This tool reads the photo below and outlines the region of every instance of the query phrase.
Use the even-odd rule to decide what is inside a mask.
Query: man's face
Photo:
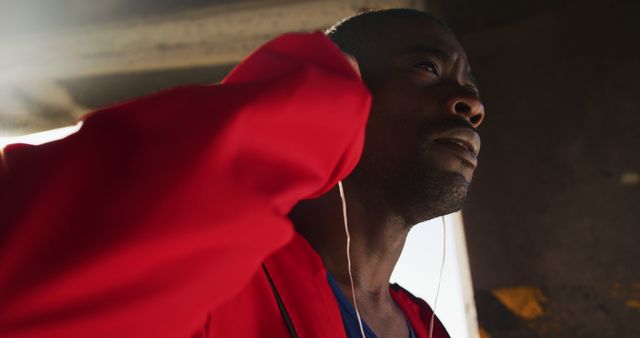
[[[372,92],[373,100],[363,156],[353,175],[355,179],[368,186],[377,185],[388,199],[387,203],[411,222],[418,222],[458,210],[462,205],[477,164],[477,156],[480,146],[480,138],[475,130],[484,119],[484,109],[478,97],[478,91],[473,81],[465,53],[453,34],[443,27],[427,19],[409,18],[400,22],[390,21],[380,39],[378,47],[367,56],[359,60],[364,80]]]

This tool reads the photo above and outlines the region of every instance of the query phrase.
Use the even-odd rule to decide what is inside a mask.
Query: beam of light
[[[80,129],[82,123],[78,123],[77,125],[71,126],[49,130],[21,136],[9,137],[0,137],[0,148],[2,148],[9,144],[18,143],[22,143],[34,145],[38,145],[56,140],[61,139],[75,132]]]

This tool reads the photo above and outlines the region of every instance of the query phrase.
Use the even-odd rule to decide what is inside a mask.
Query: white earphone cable
[[[362,338],[366,338],[363,325],[362,319],[358,309],[351,265],[350,248],[350,242],[351,240],[348,225],[346,200],[343,187],[342,182],[338,180],[339,191],[342,203],[343,215],[346,237],[346,247],[348,270],[353,302]],[[442,247],[442,257],[438,280],[432,313],[430,320],[429,331],[429,338],[433,338],[433,332],[435,317],[435,313],[437,306],[440,290],[446,255],[446,224],[444,216],[441,217],[442,223],[443,238]]]
[[[346,235],[346,250],[347,256],[348,270],[353,301],[354,306],[362,338],[366,338],[362,321],[358,308],[357,304],[356,297],[351,266],[350,247],[350,234],[348,226],[347,215],[347,209],[343,186],[341,181],[338,181],[338,185],[343,209],[343,216]]]
[[[442,235],[443,240],[442,247],[442,259],[441,264],[438,281],[436,291],[429,328],[429,338],[433,338],[433,330],[434,326],[435,314],[436,309],[439,295],[444,266],[445,262],[446,250],[446,225],[444,216],[441,217],[442,223],[442,231],[443,237]]]

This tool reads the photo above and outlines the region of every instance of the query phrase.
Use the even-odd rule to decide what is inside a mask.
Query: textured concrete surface
[[[465,220],[473,278],[478,296],[499,287],[539,287],[545,298],[544,315],[533,320],[521,319],[523,324],[541,337],[640,337],[640,310],[635,305],[640,298],[640,185],[637,178],[640,171],[640,85],[636,80],[640,75],[640,30],[636,24],[640,6],[629,1],[603,4],[578,4],[547,12],[511,24],[464,35],[463,40],[478,78],[487,109],[487,118],[482,128],[483,144],[479,169],[465,213]],[[477,298],[479,320],[489,334],[499,321],[492,317],[490,303]],[[492,337],[519,337],[517,330],[497,330]]]
[[[58,83],[79,78],[95,78],[101,80],[113,75],[172,72],[230,64],[237,62],[266,40],[286,32],[323,30],[343,18],[364,9],[379,9],[393,7],[421,7],[422,0],[325,0],[321,1],[253,0],[232,1],[228,0],[148,1],[105,0],[98,2],[90,0],[26,0],[15,5],[0,1],[0,106],[0,137],[34,132],[64,126],[83,108],[65,101],[69,94]],[[118,99],[139,95],[135,89]],[[50,89],[34,85],[47,83]]]

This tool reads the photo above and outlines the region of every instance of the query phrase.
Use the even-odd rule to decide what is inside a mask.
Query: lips
[[[450,143],[464,148],[470,152],[475,156],[477,156],[480,150],[480,138],[477,132],[470,128],[466,127],[456,127],[435,134],[431,139],[432,142],[445,143]]]
[[[466,127],[455,127],[433,134],[429,143],[439,148],[443,148],[453,153],[475,167],[477,164],[477,158],[480,148],[480,138],[477,132],[470,128]]]

